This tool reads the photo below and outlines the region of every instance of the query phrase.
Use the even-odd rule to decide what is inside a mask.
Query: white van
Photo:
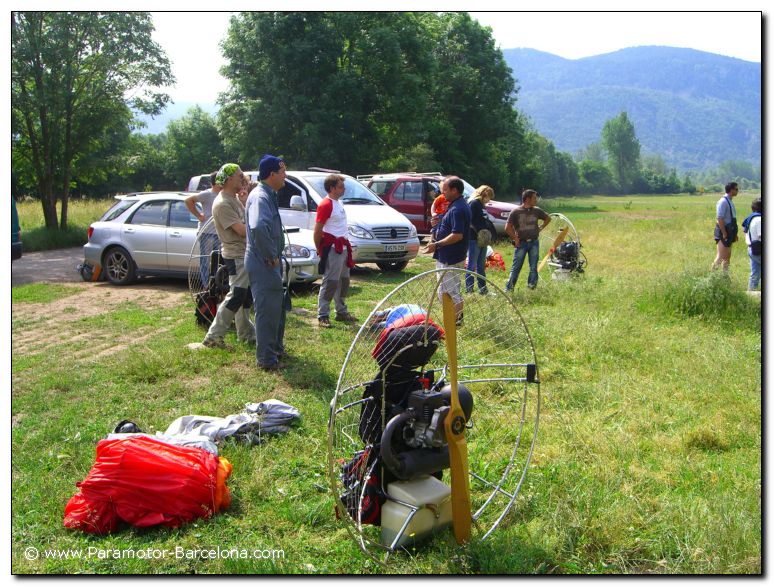
[[[345,179],[345,192],[341,199],[346,211],[349,227],[349,239],[353,247],[355,263],[375,263],[382,271],[400,271],[418,255],[420,245],[416,229],[406,217],[391,207],[353,177],[341,173]],[[325,197],[324,181],[329,171],[288,171],[286,175],[286,184],[279,192],[279,207],[282,220],[286,226],[297,226],[310,229],[314,229],[317,206]],[[259,181],[257,171],[245,171],[253,181]]]

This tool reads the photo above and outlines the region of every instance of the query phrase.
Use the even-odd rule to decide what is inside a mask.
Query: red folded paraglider
[[[486,258],[485,267],[488,268],[493,268],[497,270],[504,270],[506,269],[503,257],[499,252],[494,252]]]
[[[177,446],[146,436],[132,436],[127,438],[98,441],[95,462],[85,481],[76,484],[79,489],[65,507],[64,526],[90,533],[104,534],[115,531],[121,521],[139,527],[158,525],[176,527],[199,518],[207,518],[229,506],[232,497],[225,483],[233,467],[228,461],[200,448]]]

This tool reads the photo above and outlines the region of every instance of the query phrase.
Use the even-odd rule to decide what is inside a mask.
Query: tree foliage
[[[126,139],[132,109],[146,113],[158,113],[170,97],[156,89],[174,82],[169,62],[161,48],[151,39],[152,23],[149,13],[130,12],[16,12],[12,14],[12,56],[11,79],[12,117],[12,154],[17,177],[22,181],[29,181],[41,199],[47,229],[67,228],[67,204],[75,172],[93,178],[116,170],[98,154],[116,153],[116,142]],[[61,201],[61,217],[57,218],[56,202]]]
[[[607,121],[602,130],[602,143],[608,155],[608,165],[620,191],[626,193],[634,186],[640,176],[640,144],[636,136],[633,124],[629,120],[627,113],[623,111],[616,117]]]
[[[490,32],[465,14],[351,12],[242,13],[233,19],[223,46],[228,63],[224,70],[232,85],[219,115],[219,126],[232,132],[222,132],[227,152],[242,162],[257,160],[264,151],[283,155],[293,167],[320,166],[337,168],[352,174],[380,171],[399,165],[439,164],[443,172],[460,174],[471,182],[507,187],[521,158],[515,150],[523,130],[513,107],[514,82]]]
[[[218,169],[225,160],[225,151],[214,118],[197,106],[192,108],[181,118],[168,124],[166,135],[168,155],[168,159],[171,163],[170,168],[170,175],[176,185],[181,186],[186,185],[190,177]]]

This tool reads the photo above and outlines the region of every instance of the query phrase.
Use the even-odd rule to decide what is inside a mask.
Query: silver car
[[[184,192],[153,192],[116,196],[117,201],[98,221],[91,224],[88,230],[88,242],[84,247],[85,261],[81,273],[95,280],[103,277],[115,285],[130,284],[136,277],[149,275],[188,278],[191,259],[199,253],[193,250],[197,240],[198,221],[187,208],[184,201],[191,194]],[[290,284],[312,282],[319,277],[318,267],[319,259],[315,249],[311,229],[288,232],[285,253],[290,265]]]

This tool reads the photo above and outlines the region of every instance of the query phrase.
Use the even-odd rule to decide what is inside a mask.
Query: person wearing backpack
[[[751,206],[752,212],[742,223],[742,227],[745,234],[745,240],[748,247],[748,254],[750,258],[751,272],[748,284],[748,291],[754,291],[758,289],[759,283],[761,277],[762,261],[762,202],[759,197],[753,201]]]
[[[714,238],[716,243],[717,251],[716,257],[712,265],[712,270],[716,270],[722,265],[724,271],[728,272],[731,255],[731,248],[733,243],[738,241],[738,230],[737,217],[735,207],[732,201],[739,193],[738,184],[735,182],[729,182],[725,187],[725,195],[718,200],[716,207],[716,223],[714,231]]]
[[[494,198],[494,190],[489,185],[481,185],[474,192],[469,202],[471,213],[471,220],[466,269],[478,274],[478,290],[481,295],[486,295],[488,291],[485,279],[486,275],[486,250],[493,237],[496,233],[493,229],[492,223],[488,218],[485,209],[486,204]],[[466,293],[474,293],[474,276],[469,273],[465,275]]]

